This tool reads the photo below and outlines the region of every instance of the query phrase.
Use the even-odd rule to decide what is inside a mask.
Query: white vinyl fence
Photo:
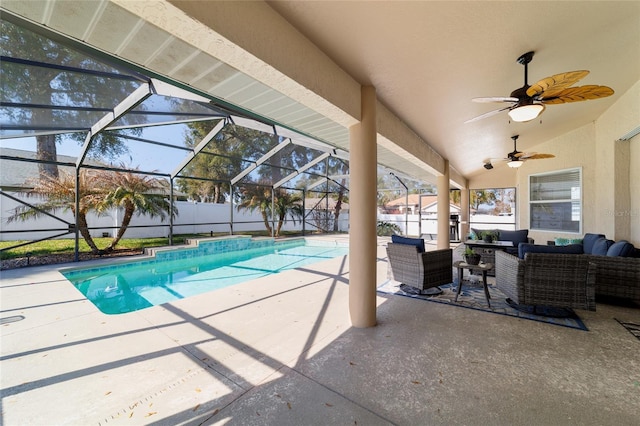
[[[261,215],[258,211],[251,213],[246,210],[231,209],[230,204],[194,203],[179,200],[176,204],[178,214],[174,221],[173,234],[231,233],[231,223],[233,214],[233,232],[262,231],[266,229]],[[7,219],[20,203],[5,197],[0,197],[0,206],[2,222],[0,224],[0,241],[21,240],[37,240],[60,234],[69,229],[67,224],[48,216],[44,216],[23,222],[7,223]],[[162,223],[159,218],[152,219],[147,216],[134,216],[125,234],[125,238],[167,237],[169,233],[169,223],[168,218]],[[102,216],[91,213],[87,219],[93,237],[114,236],[122,221],[123,210],[115,209]],[[282,229],[286,231],[302,231],[303,227],[301,220],[293,221],[288,217]],[[339,217],[339,231],[348,232],[348,212],[342,212]],[[70,211],[60,212],[54,215],[72,224],[76,221]],[[27,198],[14,193],[12,195],[32,205],[37,205],[40,201],[34,197]],[[317,229],[314,225],[314,220],[310,215],[305,226],[305,231],[311,232]],[[74,233],[68,233],[59,238],[74,238]],[[11,232],[19,230],[27,230],[30,232]]]

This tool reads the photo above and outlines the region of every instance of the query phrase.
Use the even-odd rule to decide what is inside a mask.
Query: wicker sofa
[[[443,249],[425,252],[424,249],[424,241],[417,239],[395,238],[395,242],[388,243],[386,250],[389,264],[394,280],[410,286],[422,292],[430,288],[445,284],[450,284],[453,280],[452,265],[452,249]]]
[[[523,259],[499,250],[496,254],[496,287],[502,291],[511,301],[518,305],[540,305],[557,307],[582,309],[596,311],[595,297],[596,265],[590,261],[588,256],[569,254],[530,253]]]
[[[520,244],[518,248],[518,257],[513,257],[522,259],[532,254],[569,255],[585,258],[595,265],[595,293],[598,298],[612,297],[631,300],[640,302],[640,258],[636,257],[637,251],[631,244],[623,240],[616,242],[607,239],[601,234],[585,234],[582,243],[559,246]],[[515,261],[510,258],[511,262],[505,268],[513,267]],[[498,262],[496,257],[496,278],[498,281]],[[502,274],[508,274],[507,270],[503,270]]]

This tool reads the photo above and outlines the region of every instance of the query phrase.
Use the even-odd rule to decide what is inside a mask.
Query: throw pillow
[[[616,242],[610,246],[606,254],[608,256],[631,257],[635,253],[635,248],[632,244],[625,240],[621,240]]]
[[[583,245],[584,253],[587,254],[593,254],[592,252],[594,243],[600,238],[605,238],[605,234],[598,234],[586,233],[584,236],[583,241]]]
[[[392,235],[392,243],[411,245],[416,246],[419,252],[421,253],[425,252],[425,245],[423,239],[415,238],[410,238],[397,235]]]
[[[603,237],[599,237],[593,244],[593,247],[591,251],[592,256],[593,255],[606,256],[609,249],[614,242]]]
[[[499,240],[504,241],[512,241],[514,246],[514,247],[518,247],[519,243],[528,243],[528,229],[521,230],[510,231],[506,230],[499,230]]]
[[[555,238],[555,245],[558,246],[564,246],[570,244],[569,239],[565,238]]]
[[[521,243],[518,247],[518,257],[524,260],[526,253],[549,253],[572,254],[582,254],[583,250],[582,246],[577,244],[572,245],[560,246],[538,245],[525,243]]]

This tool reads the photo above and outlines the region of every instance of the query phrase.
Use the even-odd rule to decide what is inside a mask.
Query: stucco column
[[[361,121],[350,128],[350,151],[349,172],[350,178],[349,203],[350,207],[349,280],[349,308],[352,325],[359,328],[376,326],[376,258],[377,254],[376,217],[377,167],[376,93],[374,87],[366,86],[361,88]]]
[[[449,161],[445,159],[444,174],[437,177],[437,220],[438,224],[437,243],[437,249],[443,249],[450,248],[450,235],[449,231],[450,219],[450,196],[449,192],[450,188],[449,181]]]
[[[470,229],[470,192],[468,187],[461,189],[460,206],[461,210],[460,215],[461,219],[460,240],[465,241]]]

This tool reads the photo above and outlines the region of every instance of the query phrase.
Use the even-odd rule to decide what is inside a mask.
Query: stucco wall
[[[640,125],[640,80],[632,88],[621,96],[620,100],[605,112],[596,122],[596,155],[598,163],[597,186],[598,206],[596,218],[596,227],[610,238],[619,239],[627,239],[635,245],[640,247],[640,193],[638,186],[638,169],[640,165],[640,154],[639,150],[640,138],[636,137],[628,141],[616,142],[619,138]]]
[[[630,140],[630,156],[631,160],[630,171],[630,179],[631,209],[630,213],[631,217],[630,230],[630,241],[634,241],[635,245],[640,246],[640,219],[640,135],[639,135]]]

